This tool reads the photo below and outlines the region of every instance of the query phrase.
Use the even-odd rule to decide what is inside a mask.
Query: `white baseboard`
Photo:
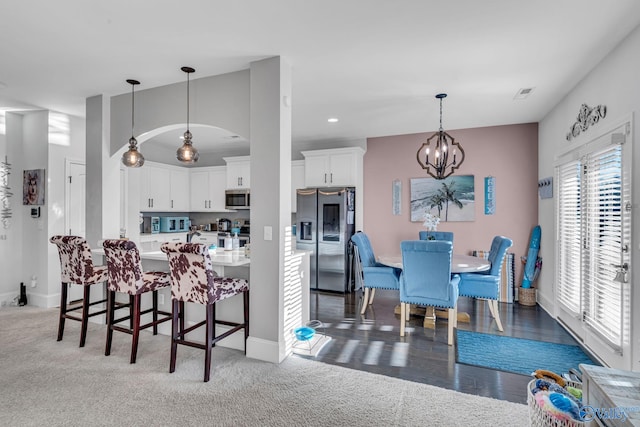
[[[246,355],[251,358],[265,361],[273,363],[280,363],[286,358],[286,354],[280,351],[280,346],[278,342],[276,342],[250,336],[247,341],[247,348]]]

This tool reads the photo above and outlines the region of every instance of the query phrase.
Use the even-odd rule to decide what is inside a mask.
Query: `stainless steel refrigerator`
[[[354,232],[355,226],[355,189],[351,187],[341,187],[337,188],[310,188],[297,190],[296,239],[296,249],[311,251],[310,283],[311,289],[339,292],[344,292],[348,290],[349,266],[350,266],[348,253],[349,241]]]

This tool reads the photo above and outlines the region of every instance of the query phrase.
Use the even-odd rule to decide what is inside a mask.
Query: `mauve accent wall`
[[[514,243],[510,251],[515,254],[516,286],[520,286],[522,271],[520,256],[526,255],[531,229],[537,224],[538,196],[538,123],[524,124],[500,126],[446,131],[464,148],[466,159],[455,175],[474,175],[475,197],[475,220],[468,222],[440,222],[437,230],[454,232],[454,253],[468,254],[473,250],[489,250],[494,235],[503,235],[512,239]],[[410,179],[428,176],[416,161],[416,151],[432,133],[421,133],[368,139],[364,163],[364,231],[369,235],[376,255],[398,253],[401,240],[417,240],[419,231],[426,230],[421,222],[410,222]],[[487,175],[495,177],[495,214],[484,215],[484,179]],[[401,215],[392,215],[392,182],[397,179],[402,183]],[[552,245],[552,242],[541,241],[541,245]]]

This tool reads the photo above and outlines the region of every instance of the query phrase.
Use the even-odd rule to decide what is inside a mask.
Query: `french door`
[[[556,164],[557,204],[556,254],[557,258],[555,278],[556,288],[556,304],[558,317],[585,345],[608,365],[622,369],[630,369],[630,305],[631,271],[630,267],[631,249],[631,146],[630,124],[626,124],[562,156]]]

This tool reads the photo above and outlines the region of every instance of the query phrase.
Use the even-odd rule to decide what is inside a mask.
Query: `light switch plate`
[[[267,241],[271,241],[272,239],[272,227],[270,226],[264,226],[264,240]]]

